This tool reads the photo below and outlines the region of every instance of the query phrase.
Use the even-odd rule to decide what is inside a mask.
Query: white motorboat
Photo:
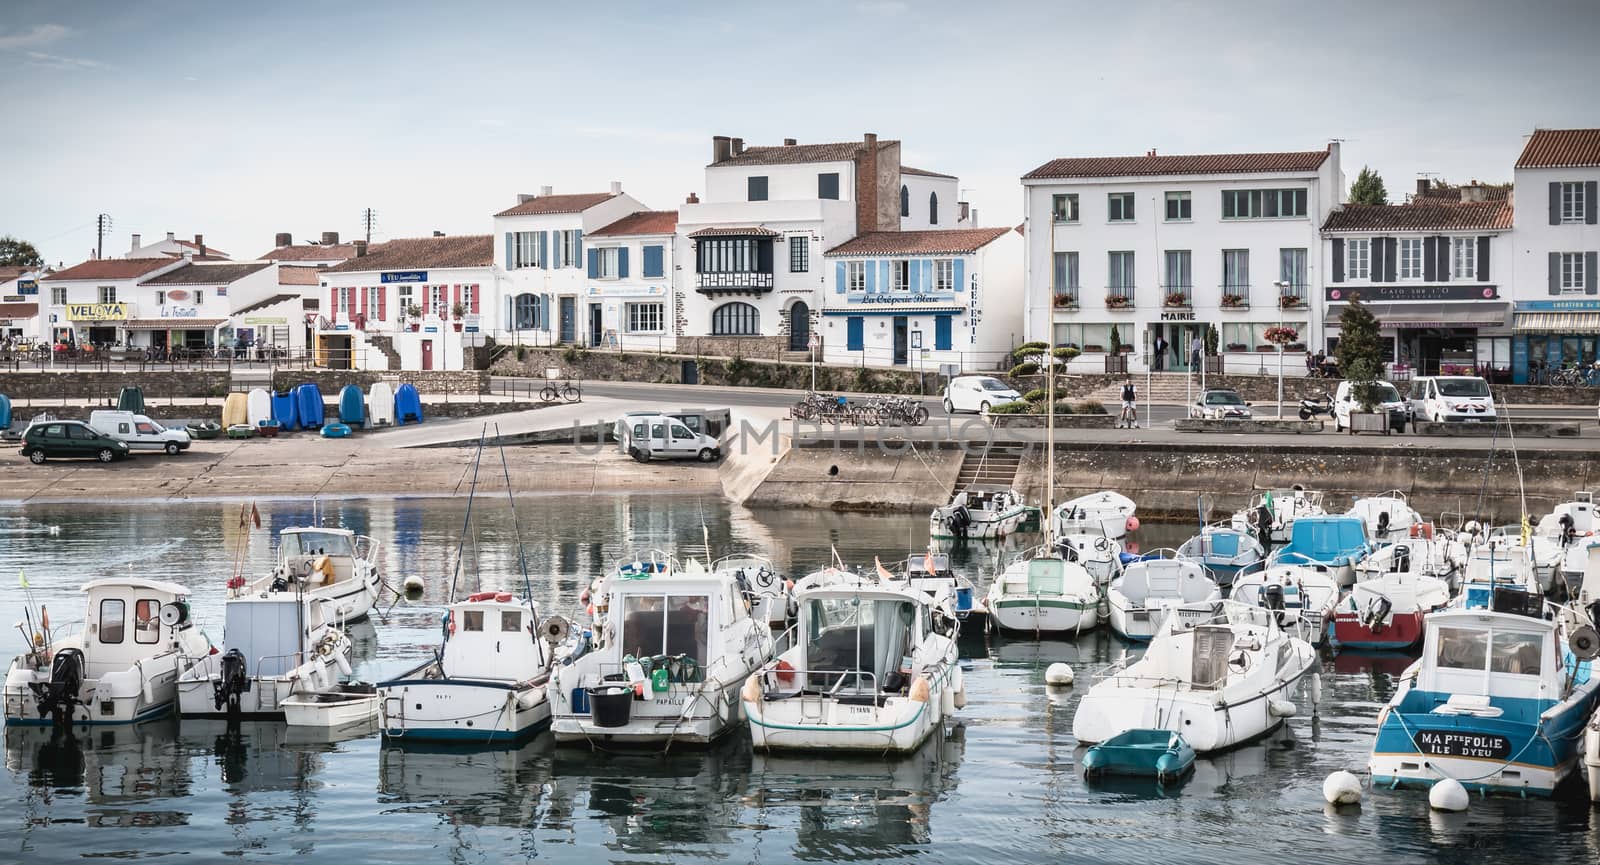
[[[890,578],[919,591],[938,602],[939,607],[952,617],[961,621],[988,616],[985,603],[969,580],[954,571],[948,554],[931,551],[924,554],[907,557],[900,574],[891,574]]]
[[[1062,557],[1083,567],[1103,590],[1123,571],[1123,547],[1120,541],[1107,537],[1098,521],[1074,521],[1068,534],[1057,535],[1055,539],[1055,549]]]
[[[1310,644],[1282,629],[1268,610],[1224,600],[1211,618],[1191,628],[1177,618],[1169,618],[1140,659],[1125,667],[1115,666],[1100,676],[1079,703],[1073,719],[1073,735],[1080,743],[1098,743],[1133,729],[1158,729],[1179,733],[1196,752],[1212,752],[1237,746],[1265,735],[1300,710],[1293,702],[1303,681],[1311,676],[1311,701],[1317,701],[1316,653]]]
[[[1302,517],[1320,516],[1326,513],[1322,505],[1322,492],[1307,490],[1297,485],[1289,490],[1267,491],[1253,497],[1248,507],[1233,514],[1229,525],[1238,531],[1257,535],[1257,512],[1264,507],[1271,516],[1270,539],[1274,545],[1286,543],[1291,536],[1294,523]]]
[[[383,583],[378,561],[378,546],[372,539],[341,528],[313,527],[295,527],[282,530],[279,536],[277,562],[271,575],[256,580],[248,587],[247,594],[303,590],[308,596],[333,600],[335,618],[346,623],[365,619],[376,603]]]
[[[1403,539],[1411,535],[1414,526],[1420,525],[1423,521],[1420,515],[1410,507],[1407,498],[1402,492],[1395,490],[1376,496],[1356,498],[1345,515],[1360,518],[1365,525],[1368,538],[1375,544]]]
[[[1581,541],[1600,530],[1600,521],[1597,517],[1592,491],[1574,492],[1573,500],[1555,505],[1551,512],[1541,517],[1536,527],[1536,534],[1554,539],[1564,547],[1579,545]]]
[[[992,624],[1004,631],[1062,634],[1074,634],[1092,629],[1099,624],[1102,596],[1097,582],[1082,565],[1043,549],[1029,556],[1018,557],[991,584],[986,601]]]
[[[1202,528],[1201,533],[1192,537],[1179,546],[1177,551],[1180,556],[1197,561],[1209,571],[1220,586],[1230,586],[1240,573],[1260,569],[1265,558],[1265,552],[1254,533],[1239,530],[1229,525],[1210,525]]]
[[[1443,533],[1435,534],[1431,525],[1424,523],[1407,537],[1379,546],[1355,564],[1355,578],[1357,583],[1378,576],[1397,573],[1436,578],[1445,581],[1453,595],[1461,582],[1468,558],[1467,547],[1452,536]]]
[[[559,636],[565,636],[565,622],[557,618],[541,623],[538,604],[507,592],[483,591],[448,606],[445,616],[443,650],[437,657],[395,679],[378,683],[380,727],[385,736],[415,740],[491,743],[513,742],[534,735],[549,722],[551,710],[547,689],[553,652],[542,636],[553,627]]]
[[[1203,566],[1197,562],[1177,555],[1175,551],[1156,551],[1126,565],[1121,576],[1113,581],[1107,592],[1110,622],[1114,631],[1125,638],[1137,641],[1150,641],[1169,618],[1177,617],[1179,630],[1211,619],[1215,605],[1222,597],[1216,582]]]
[[[1055,535],[1061,537],[1078,533],[1079,529],[1086,527],[1097,529],[1098,533],[1114,541],[1119,541],[1126,536],[1127,532],[1138,526],[1135,518],[1136,504],[1128,497],[1112,491],[1101,491],[1072,499],[1055,508],[1052,513],[1052,527]]]
[[[1542,594],[1536,569],[1530,558],[1532,548],[1517,543],[1515,538],[1500,536],[1482,540],[1471,547],[1460,589],[1456,596],[1455,605],[1466,608],[1489,609],[1496,593],[1519,592],[1527,595],[1530,603]]]
[[[1471,548],[1475,556],[1479,548],[1489,546],[1504,550],[1519,548],[1524,551],[1522,556],[1533,576],[1539,592],[1551,592],[1556,586],[1558,579],[1565,571],[1564,560],[1568,551],[1557,538],[1532,532],[1525,533],[1522,527],[1515,525],[1508,525],[1490,528],[1473,536],[1474,542]]]
[[[1600,803],[1600,709],[1593,714],[1586,729],[1584,755],[1584,763],[1592,802]]]
[[[178,680],[178,709],[183,717],[224,717],[232,719],[276,720],[284,718],[283,702],[296,693],[334,691],[341,674],[349,675],[351,643],[335,618],[336,601],[280,591],[227,599],[224,606],[225,619],[222,649],[187,659],[189,664]]]
[[[789,749],[827,751],[843,750],[904,753],[914,751],[966,701],[958,658],[955,623],[935,613],[947,601],[896,580],[878,580],[834,570],[830,578],[812,581],[796,597],[799,613],[792,647],[748,678],[741,691],[743,710],[750,722],[753,745],[759,750]]]
[[[1323,644],[1337,603],[1341,595],[1340,586],[1325,565],[1286,564],[1275,561],[1264,570],[1239,577],[1231,588],[1230,597],[1243,603],[1263,608],[1271,612],[1279,624],[1313,645]]]
[[[319,691],[306,691],[293,694],[279,704],[289,727],[307,727],[327,729],[345,728],[370,722],[377,716],[379,699],[376,686],[366,683],[349,682],[336,684],[331,689]]]
[[[974,485],[954,494],[949,505],[933,509],[929,523],[930,538],[939,539],[968,539],[989,540],[1000,539],[1015,532],[1034,510],[1024,504],[1022,497],[1012,488]]]
[[[551,673],[552,726],[558,742],[604,746],[631,745],[670,748],[674,744],[705,744],[717,739],[744,723],[738,693],[745,680],[771,657],[775,643],[770,627],[750,616],[738,583],[730,571],[713,571],[694,561],[681,564],[669,557],[653,556],[660,566],[617,573],[605,580],[600,589],[607,614],[597,619],[592,639],[574,635],[563,646],[564,657]]]
[[[793,616],[794,608],[791,584],[773,566],[768,558],[747,554],[733,554],[719,559],[710,566],[713,571],[731,571],[737,581],[742,582],[746,595],[750,602],[750,617],[780,629]]]
[[[173,583],[134,577],[120,577],[94,580],[81,587],[87,606],[84,624],[51,630],[46,608],[40,607],[28,650],[11,662],[4,685],[5,720],[7,724],[125,724],[157,717],[173,709],[179,675],[186,669],[187,660],[209,651],[209,640],[190,622],[187,588]]]

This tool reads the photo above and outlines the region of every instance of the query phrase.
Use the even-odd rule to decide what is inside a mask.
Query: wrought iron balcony
[[[770,291],[774,288],[774,274],[770,272],[744,271],[742,272],[726,272],[696,273],[697,291],[708,294],[721,293],[762,293]]]

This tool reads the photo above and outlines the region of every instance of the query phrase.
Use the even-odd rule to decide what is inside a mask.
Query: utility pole
[[[366,242],[370,245],[372,237],[373,230],[376,225],[376,211],[370,207],[363,210],[362,223],[365,233]]]
[[[96,223],[97,229],[97,237],[96,258],[99,259],[103,258],[103,245],[104,237],[110,232],[112,225],[112,219],[109,214],[101,213],[97,215]]]

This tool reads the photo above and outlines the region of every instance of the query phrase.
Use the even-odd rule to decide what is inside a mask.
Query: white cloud
[[[906,15],[910,10],[909,4],[900,0],[869,0],[869,2],[861,2],[855,5],[858,12],[888,16]]]
[[[70,32],[68,28],[57,24],[36,25],[29,32],[0,33],[0,50],[13,50],[40,47],[55,43]]]
[[[106,64],[91,59],[56,55],[34,51],[26,51],[25,56],[29,62],[35,65],[58,69],[91,69],[108,68]]]

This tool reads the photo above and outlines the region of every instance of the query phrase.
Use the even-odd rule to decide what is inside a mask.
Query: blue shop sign
[[[384,272],[380,274],[381,282],[386,284],[393,283],[422,283],[427,281],[427,271],[398,271],[396,272]]]
[[[36,295],[39,293],[37,280],[17,280],[17,293],[20,295]]]
[[[1515,311],[1521,312],[1542,311],[1591,311],[1600,310],[1600,300],[1588,299],[1573,299],[1571,300],[1554,300],[1520,301],[1515,304]]]

